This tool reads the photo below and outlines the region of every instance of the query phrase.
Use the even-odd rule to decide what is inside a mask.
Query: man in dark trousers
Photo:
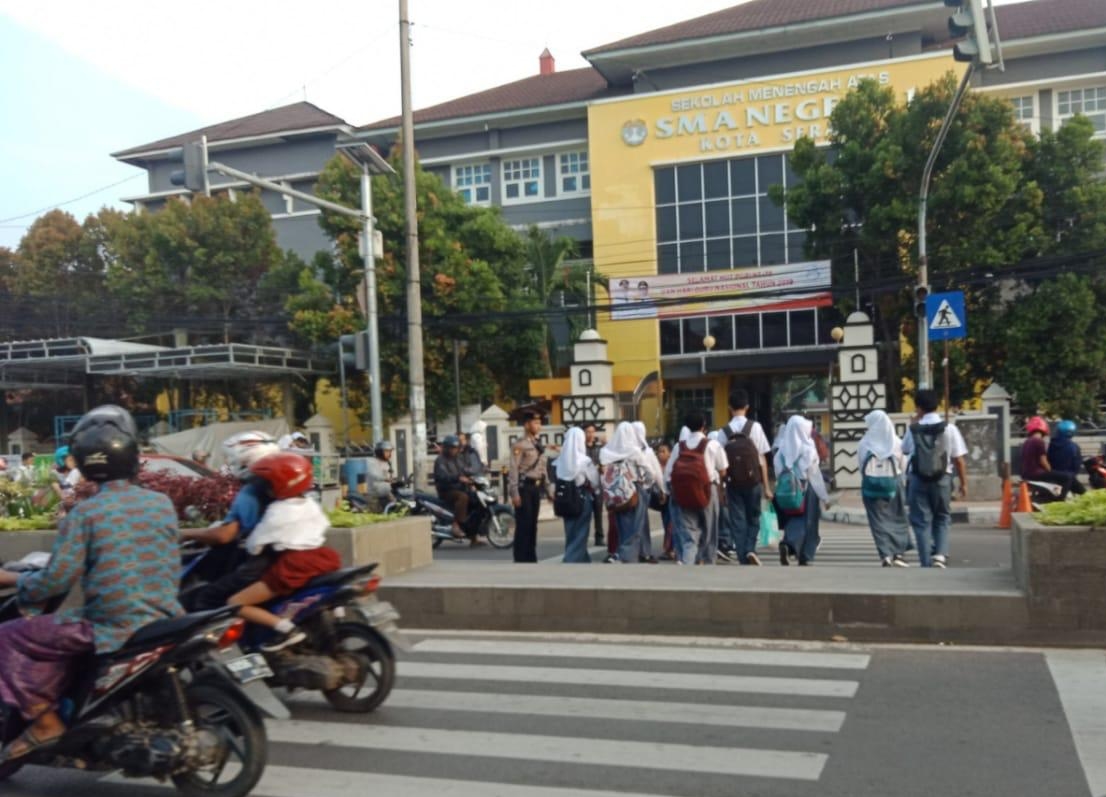
[[[536,543],[538,518],[542,491],[546,476],[546,463],[543,455],[544,449],[539,437],[542,425],[541,415],[537,411],[527,410],[522,415],[524,436],[512,446],[508,480],[508,489],[512,504],[516,511],[516,528],[513,549],[513,561],[521,563],[537,563]]]
[[[599,468],[599,453],[603,445],[597,434],[597,428],[595,422],[584,422],[583,427],[585,434],[585,443],[587,455],[592,462]],[[599,546],[604,545],[603,520],[603,503],[600,499],[593,502],[594,530],[594,545]]]

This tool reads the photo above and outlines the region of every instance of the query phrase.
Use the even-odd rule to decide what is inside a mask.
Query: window
[[[1106,136],[1106,86],[1098,86],[1057,92],[1057,119],[1062,124],[1075,115],[1080,114],[1087,116],[1094,126],[1096,137],[1102,138]]]
[[[508,202],[542,198],[541,157],[505,160],[502,165],[503,173],[503,181],[504,201]]]
[[[822,309],[804,309],[785,311],[748,311],[730,315],[660,320],[661,357],[698,356],[704,354],[703,338],[708,331],[715,339],[714,352],[734,351],[745,352],[793,347],[810,347],[830,342],[829,328],[835,317],[832,312]]]
[[[590,192],[590,171],[587,151],[563,153],[558,155],[558,165],[559,179],[558,190],[560,194],[574,194]]]
[[[708,387],[701,388],[679,388],[673,390],[673,402],[678,423],[682,424],[685,414],[697,409],[705,415],[707,429],[711,429],[715,426],[713,420],[714,393],[712,388]]]
[[[1037,115],[1035,105],[1035,95],[1030,95],[1026,96],[1008,98],[1013,108],[1015,120],[1032,131],[1037,131]]]
[[[476,205],[489,205],[491,200],[491,165],[486,163],[454,166],[453,174],[454,178],[454,188],[466,203]]]

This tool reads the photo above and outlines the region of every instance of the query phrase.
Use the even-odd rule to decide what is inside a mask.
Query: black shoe
[[[789,550],[787,544],[783,542],[778,545],[780,564],[783,566],[789,566]]]
[[[639,563],[652,564],[658,564],[658,560],[653,556],[639,556]]]
[[[286,634],[279,634],[266,643],[261,645],[260,649],[265,652],[275,652],[298,644],[306,639],[306,634],[297,628],[294,628]]]
[[[805,559],[800,558],[798,562],[799,566],[812,566],[811,562]]]

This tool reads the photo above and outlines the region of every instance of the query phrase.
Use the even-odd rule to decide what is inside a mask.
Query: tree
[[[450,413],[455,401],[452,368],[453,340],[466,340],[460,387],[463,401],[490,401],[503,395],[519,397],[528,395],[528,378],[541,374],[540,333],[529,318],[502,318],[496,314],[539,307],[535,298],[524,291],[526,258],[522,238],[503,222],[497,211],[468,206],[437,177],[416,167],[421,296],[423,305],[425,370],[428,410],[432,418]],[[372,188],[376,225],[385,240],[385,252],[376,266],[380,323],[382,390],[386,413],[392,418],[406,410],[409,391],[407,379],[405,225],[401,152],[397,146],[391,161],[398,174],[374,176]],[[339,265],[333,274],[340,298],[332,302],[325,322],[317,308],[293,321],[293,326],[321,342],[340,332],[363,327],[364,322],[350,296],[363,275],[363,261],[356,248],[360,225],[356,219],[325,212],[319,222],[337,247]],[[360,207],[360,172],[343,158],[334,158],[325,166],[316,189],[319,196],[353,207]]]

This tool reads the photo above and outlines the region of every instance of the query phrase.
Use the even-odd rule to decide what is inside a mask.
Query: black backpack
[[[751,489],[761,483],[760,455],[755,444],[745,432],[754,421],[747,420],[741,432],[734,432],[729,425],[723,427],[727,440],[724,450],[728,461],[726,478],[729,484],[739,489]]]
[[[911,462],[912,471],[923,481],[936,482],[946,475],[949,459],[945,432],[946,428],[945,421],[934,424],[913,424],[910,428],[913,441],[914,450]]]
[[[584,511],[584,503],[581,488],[573,481],[556,479],[553,503],[554,515],[563,518],[576,518]]]

